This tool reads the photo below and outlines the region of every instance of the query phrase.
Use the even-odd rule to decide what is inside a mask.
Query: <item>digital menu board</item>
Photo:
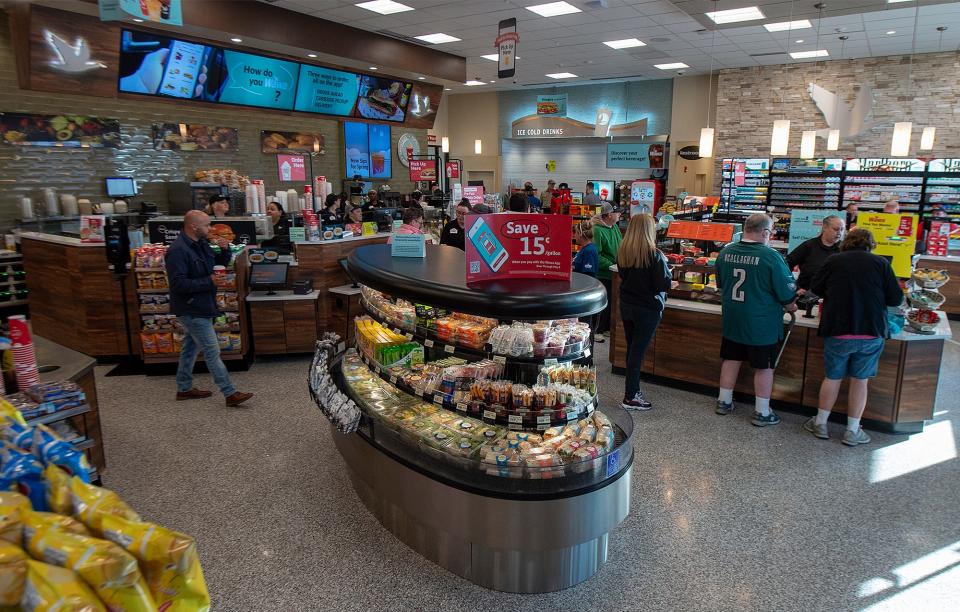
[[[229,50],[224,50],[222,85],[219,101],[223,103],[289,110],[293,109],[296,92],[299,69],[298,63],[263,56]]]
[[[404,121],[406,109],[412,89],[412,84],[385,78],[363,75],[360,79],[360,84],[355,116],[364,118],[400,122]]]
[[[353,122],[344,122],[344,165],[346,178],[352,178],[358,175],[362,178],[387,179],[392,176],[391,157],[391,128],[387,125],[369,124]]]
[[[356,103],[359,89],[360,76],[352,73],[309,65],[301,64],[294,110],[340,116],[351,116]]]

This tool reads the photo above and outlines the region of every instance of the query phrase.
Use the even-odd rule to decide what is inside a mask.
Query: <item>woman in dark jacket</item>
[[[326,196],[324,210],[320,213],[321,224],[334,224],[341,223],[343,220],[340,214],[340,209],[341,203],[339,195],[331,193]]]
[[[286,249],[290,249],[290,226],[282,205],[279,202],[273,201],[268,203],[266,209],[267,215],[271,218],[273,225],[273,238],[262,242],[262,246],[269,247]]]
[[[618,273],[621,280],[620,295],[620,310],[627,346],[626,383],[622,407],[628,410],[649,410],[653,405],[645,398],[640,386],[640,376],[644,353],[661,320],[667,292],[671,288],[672,276],[665,257],[656,247],[656,222],[650,214],[633,215],[617,252]]]
[[[850,231],[841,244],[840,253],[828,257],[811,283],[811,291],[823,297],[819,334],[823,337],[825,374],[819,393],[818,414],[804,423],[804,428],[818,438],[829,439],[827,422],[844,378],[850,377],[846,429],[842,441],[847,446],[869,443],[870,438],[861,428],[860,421],[866,405],[869,379],[876,375],[878,362],[888,336],[887,307],[898,307],[903,300],[903,293],[888,261],[871,253],[876,244],[870,230],[857,228]]]

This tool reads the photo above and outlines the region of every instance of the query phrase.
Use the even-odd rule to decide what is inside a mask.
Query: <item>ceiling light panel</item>
[[[763,27],[769,32],[777,32],[797,30],[811,28],[813,27],[809,20],[801,20],[764,24]]]
[[[820,57],[825,57],[829,56],[829,52],[826,50],[821,49],[821,50],[806,51],[792,52],[790,54],[793,59],[806,59]]]
[[[630,38],[628,39],[610,41],[604,41],[604,45],[614,49],[622,49],[629,48],[646,46],[646,44],[636,38]]]
[[[543,17],[551,17],[576,13],[582,10],[566,2],[562,1],[524,7],[529,10]]]
[[[387,15],[415,10],[414,8],[391,0],[372,0],[374,1],[363,2],[355,4],[357,7],[381,14],[382,15]]]
[[[440,44],[460,41],[461,39],[442,33],[435,33],[432,34],[417,36],[415,38],[422,41],[433,44]]]
[[[470,80],[463,83],[467,86],[478,86],[486,84],[482,81],[474,80]]]
[[[707,17],[719,25],[764,19],[766,17],[761,10],[755,6],[705,13]]]
[[[673,62],[675,63],[656,64],[655,67],[662,70],[673,70],[677,69],[690,68],[687,64],[680,62]]]
[[[578,76],[572,73],[566,72],[556,73],[546,74],[547,77],[555,79],[574,78]]]

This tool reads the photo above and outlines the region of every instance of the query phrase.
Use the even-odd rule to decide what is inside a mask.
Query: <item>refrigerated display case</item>
[[[593,278],[574,273],[570,282],[509,279],[466,285],[463,251],[446,246],[429,246],[425,258],[392,258],[389,245],[374,245],[355,249],[346,260],[351,273],[362,285],[365,315],[357,320],[357,347],[338,353],[328,374],[332,385],[359,409],[353,433],[333,429],[334,442],[348,466],[350,478],[361,500],[386,528],[413,549],[443,567],[487,588],[516,592],[545,592],[566,588],[590,578],[606,560],[610,534],[629,512],[632,459],[632,418],[621,407],[598,406],[595,371],[590,360],[589,328],[576,320],[603,310],[608,300],[601,284]],[[313,386],[314,398],[330,391]]]

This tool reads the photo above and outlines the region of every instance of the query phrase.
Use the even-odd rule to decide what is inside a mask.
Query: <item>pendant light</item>
[[[712,83],[714,63],[714,49],[716,37],[716,26],[712,33],[711,52],[711,64],[708,85],[707,112],[707,126],[701,129],[699,142],[698,153],[701,158],[709,158],[713,156],[714,142],[714,128],[710,127],[710,114],[713,103],[712,98]],[[719,12],[719,1],[717,8]]]
[[[771,156],[786,156],[788,153],[790,129],[790,120],[774,120],[771,138],[771,147],[770,152]],[[789,83],[789,64],[785,64],[784,72],[785,76],[784,91]],[[791,31],[788,27],[786,31],[787,37],[787,47],[786,52],[789,57],[790,51]],[[794,0],[791,0],[790,15],[789,22],[793,23],[794,5]],[[781,106],[784,107],[784,101],[781,95]]]
[[[912,122],[895,122],[890,153],[891,157],[905,157],[909,155],[912,133]],[[915,0],[915,7],[914,24],[912,46],[908,67],[908,77],[906,85],[907,91],[910,91],[912,84],[912,63],[916,45],[916,36],[918,21],[919,5],[919,1]]]
[[[827,143],[826,147],[827,151],[836,151],[839,149],[840,133],[839,129],[831,129],[828,133]]]
[[[816,131],[810,130],[802,132],[800,155],[801,159],[811,159],[815,157],[816,137]]]
[[[482,153],[482,140],[480,139],[476,139],[474,144],[475,146],[474,147],[475,155],[481,155]]]
[[[441,151],[444,153],[449,153],[450,149],[449,137],[443,136],[441,139]]]
[[[932,126],[928,126],[923,129],[920,142],[920,150],[928,151],[933,149],[935,140],[936,131],[936,127]],[[939,33],[938,52],[942,52],[942,39],[944,31],[948,30],[947,26],[938,26],[936,29]]]

